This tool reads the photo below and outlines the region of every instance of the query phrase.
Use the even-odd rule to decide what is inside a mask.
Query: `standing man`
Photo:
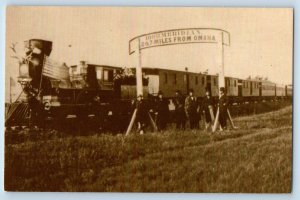
[[[185,128],[186,119],[185,108],[185,101],[184,97],[178,89],[175,93],[175,99],[174,97],[173,102],[175,106],[175,114],[176,128],[179,129],[184,130]]]
[[[140,95],[137,97],[136,106],[137,111],[136,116],[136,120],[138,124],[138,133],[143,134],[144,134],[147,120],[148,118],[148,111],[146,103],[144,100],[142,95]]]
[[[203,100],[203,113],[205,117],[205,124],[206,132],[210,126],[211,127],[212,127],[214,119],[214,102],[212,97],[211,96],[210,92],[207,89],[206,94],[206,95]]]
[[[158,131],[162,131],[166,128],[169,116],[169,112],[168,101],[164,99],[163,98],[163,94],[160,90],[158,93],[158,98],[155,107],[156,112],[157,116],[157,121],[156,119],[157,127]]]
[[[228,104],[227,99],[225,92],[225,88],[223,87],[220,88],[219,105],[219,117],[220,129],[222,132],[225,128],[226,130],[227,113]]]
[[[197,129],[199,125],[199,116],[197,111],[198,107],[198,103],[197,98],[194,96],[194,92],[192,88],[191,90],[190,88],[188,97],[186,97],[185,102],[185,109],[186,115],[188,119],[190,124],[190,128],[193,129]]]

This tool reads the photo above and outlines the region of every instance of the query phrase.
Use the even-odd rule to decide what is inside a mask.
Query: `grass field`
[[[86,136],[67,136],[55,131],[44,133],[45,137],[28,137],[25,142],[6,144],[5,159],[5,189],[21,191],[109,191],[158,192],[272,192],[279,193],[291,191],[292,166],[292,107],[290,106],[277,111],[244,117],[236,118],[235,123],[240,129],[210,134],[200,130],[195,132],[187,131],[179,132],[171,129],[163,133],[150,133],[143,135],[131,135],[127,137],[123,135],[97,134]],[[29,131],[27,135],[35,135]]]

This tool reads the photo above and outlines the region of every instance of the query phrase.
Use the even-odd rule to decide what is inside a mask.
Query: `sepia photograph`
[[[5,60],[5,112],[4,135],[5,143],[4,174],[4,191],[49,192],[128,192],[189,193],[292,193],[293,162],[293,40],[294,14],[293,8],[144,7],[56,6],[7,6],[6,11]]]

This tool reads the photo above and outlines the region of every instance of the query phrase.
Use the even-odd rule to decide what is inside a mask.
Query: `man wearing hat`
[[[173,102],[175,106],[175,114],[176,128],[184,130],[185,128],[186,119],[185,108],[185,99],[184,97],[178,89],[175,93],[175,99],[174,97]]]
[[[221,131],[226,128],[227,114],[227,112],[228,105],[227,98],[225,92],[225,88],[223,87],[220,88],[219,105],[219,121],[221,128],[220,127]]]
[[[163,94],[162,91],[159,91],[158,94],[158,98],[155,104],[155,109],[157,116],[156,122],[158,131],[162,131],[166,128],[169,116],[169,112],[168,101],[163,98]]]
[[[188,97],[186,97],[185,102],[185,109],[186,115],[188,119],[190,124],[190,128],[193,129],[194,129],[198,128],[199,124],[199,116],[197,111],[198,107],[198,103],[197,98],[194,96],[194,92],[192,88],[191,90],[190,88]]]
[[[137,97],[136,106],[137,111],[136,116],[136,120],[138,124],[138,131],[141,135],[142,134],[145,132],[146,123],[148,118],[148,111],[146,103],[144,100],[142,95],[140,95]]]

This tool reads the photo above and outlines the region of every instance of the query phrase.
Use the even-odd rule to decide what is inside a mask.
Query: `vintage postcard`
[[[117,192],[270,193],[290,193],[292,189],[292,127],[293,79],[293,8],[214,8],[186,7],[88,7],[8,6],[6,22],[5,161],[5,191]]]

